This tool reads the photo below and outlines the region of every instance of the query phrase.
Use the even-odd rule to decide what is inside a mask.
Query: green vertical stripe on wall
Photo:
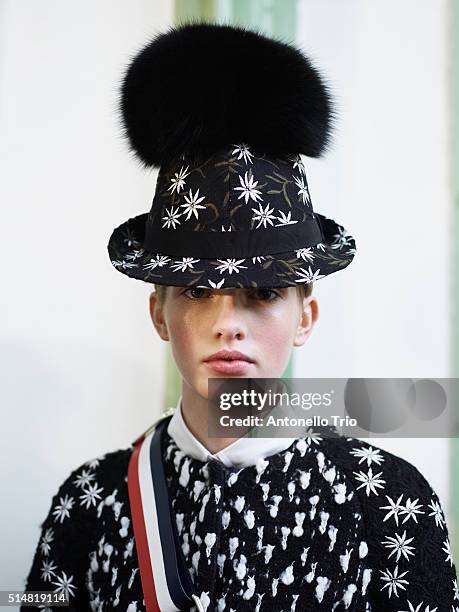
[[[296,34],[296,0],[175,0],[174,21],[176,25],[190,21],[205,21],[241,25],[284,40],[288,42],[294,42]],[[181,391],[181,378],[173,358],[170,343],[167,343],[166,360],[166,378],[164,402],[164,408],[175,406]],[[282,377],[291,377],[293,370],[293,354]]]
[[[175,0],[175,9],[174,16],[175,24],[177,25],[185,21],[196,21],[200,20],[211,21],[215,20],[216,16],[215,12],[216,8],[214,0]]]
[[[452,325],[452,377],[459,378],[459,241],[459,3],[455,0],[451,0],[450,4],[451,16],[450,22],[451,26],[451,66],[452,70],[451,79],[451,132],[452,136],[451,143],[451,170],[453,205],[452,241],[453,257],[452,268],[453,272],[452,281],[453,314]],[[453,556],[456,562],[459,558],[459,438],[451,438],[451,476],[450,519]],[[455,433],[459,430],[458,424],[459,418],[459,406],[456,406],[455,414],[456,424]]]
[[[163,408],[166,409],[177,404],[178,398],[181,392],[181,377],[174,360],[172,353],[170,342],[167,342],[166,351],[166,359],[165,370],[166,374],[165,387],[164,404]]]
[[[279,38],[283,38],[291,42],[295,40],[296,34],[297,0],[215,0],[217,10],[218,20],[237,25],[240,25],[260,31],[265,34]]]

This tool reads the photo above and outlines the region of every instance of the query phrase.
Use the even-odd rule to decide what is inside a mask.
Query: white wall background
[[[52,495],[69,472],[82,462],[111,449],[126,447],[156,416],[162,393],[164,344],[158,338],[148,318],[149,287],[113,270],[105,248],[111,229],[129,217],[149,209],[157,176],[143,172],[130,158],[120,138],[114,111],[116,85],[129,58],[150,35],[172,23],[171,0],[68,0],[3,0],[0,4],[0,122],[2,242],[3,252],[0,330],[2,506],[0,510],[2,557],[0,564],[0,589],[22,589]],[[297,376],[434,376],[448,376],[450,271],[447,114],[446,0],[347,0],[300,0],[299,41],[313,55],[336,89],[342,117],[334,151],[323,160],[307,161],[314,207],[344,224],[356,237],[358,254],[347,270],[317,282],[315,291],[320,303],[320,319],[308,344],[296,353]],[[443,440],[377,440],[373,441],[414,462],[429,479],[446,507],[448,492],[448,444]]]
[[[451,246],[450,242],[451,204],[449,189],[449,152],[448,15],[446,0],[373,0],[369,2],[362,0],[299,0],[298,42],[316,61],[328,78],[337,98],[340,116],[334,150],[321,160],[305,159],[314,209],[334,218],[346,227],[356,239],[357,253],[353,262],[348,268],[316,283],[314,292],[319,299],[320,317],[308,343],[295,353],[295,376],[300,377],[451,377],[449,361],[450,339]],[[444,439],[392,439],[374,438],[369,441],[411,461],[428,478],[448,513],[449,463],[449,441]]]
[[[0,73],[0,140],[1,162],[0,198],[2,213],[2,290],[0,326],[1,418],[0,462],[2,470],[0,589],[22,589],[39,535],[39,524],[45,517],[59,484],[79,464],[110,449],[125,447],[154,420],[162,393],[164,344],[158,337],[148,317],[148,296],[152,287],[122,275],[112,267],[105,248],[112,229],[126,219],[150,208],[156,177],[141,170],[128,154],[114,113],[118,81],[129,58],[152,35],[172,23],[172,3],[168,0],[67,0],[4,0],[1,4]]]

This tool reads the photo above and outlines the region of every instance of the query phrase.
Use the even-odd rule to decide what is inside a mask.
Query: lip
[[[209,368],[216,372],[227,375],[244,375],[254,362],[254,360],[242,352],[234,350],[223,349],[208,357],[204,361]]]
[[[211,359],[204,362],[209,368],[216,372],[227,375],[244,375],[253,363],[245,360],[231,360],[215,359]]]
[[[227,361],[225,362],[234,361],[252,363],[255,361],[245,354],[239,351],[223,349],[213,354],[204,360],[206,363],[217,361]]]

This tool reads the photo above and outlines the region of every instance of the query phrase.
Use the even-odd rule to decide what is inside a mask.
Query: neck
[[[208,400],[199,395],[190,387],[186,383],[182,383],[182,416],[187,426],[192,433],[207,450],[212,454],[214,454],[224,449],[239,438],[221,438],[209,437],[208,432]]]

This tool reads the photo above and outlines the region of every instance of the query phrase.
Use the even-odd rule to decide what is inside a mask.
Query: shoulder
[[[120,477],[127,477],[127,468],[133,449],[133,445],[129,447],[106,452],[106,453],[96,456],[80,464],[72,470],[62,485],[73,490],[87,487],[95,480],[106,483],[113,481],[119,481]]]
[[[50,512],[56,524],[62,524],[71,519],[78,521],[82,519],[87,520],[92,515],[100,514],[101,508],[107,501],[107,496],[127,487],[127,475],[129,460],[132,454],[133,446],[122,449],[115,450],[92,458],[80,464],[71,471],[60,484],[56,493],[53,497]]]
[[[339,436],[339,437],[325,437],[321,440],[320,449],[323,453],[342,468],[351,479],[360,497],[376,503],[389,497],[402,495],[401,504],[403,500],[409,501],[407,507],[413,510],[413,520],[420,512],[416,512],[416,505],[415,500],[424,504],[432,501],[432,496],[436,496],[434,489],[417,467],[405,459],[379,447],[357,438]]]
[[[357,497],[363,513],[374,527],[384,528],[390,525],[396,526],[419,523],[420,516],[424,518],[425,526],[442,529],[445,525],[445,517],[435,490],[417,467],[405,459],[379,447],[357,438],[327,435],[322,437],[315,437],[309,446],[317,456],[319,464],[328,467],[332,466],[344,476],[348,492]]]

